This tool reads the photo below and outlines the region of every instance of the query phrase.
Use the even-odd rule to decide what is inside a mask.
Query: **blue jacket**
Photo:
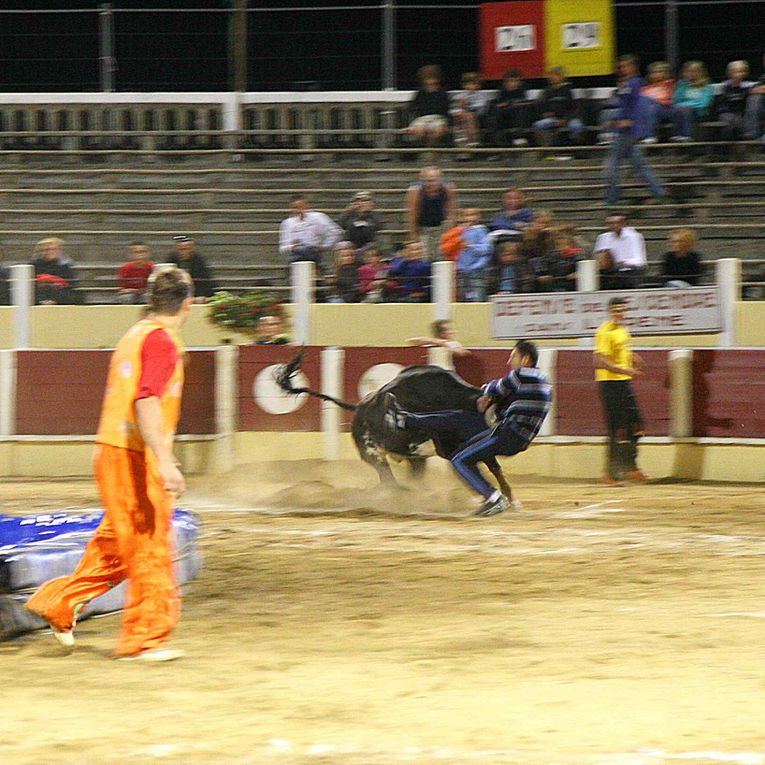
[[[640,94],[643,82],[639,76],[633,76],[627,81],[619,85],[617,91],[617,97],[620,111],[619,120],[629,120],[633,124],[628,128],[621,128],[620,132],[626,133],[635,138],[641,139],[650,134],[647,123],[645,98]]]
[[[391,262],[388,275],[399,283],[403,292],[407,294],[418,292],[429,294],[430,288],[431,262],[427,260],[410,260],[404,256],[396,258]]]
[[[476,225],[467,228],[463,231],[462,238],[466,246],[459,255],[457,261],[457,270],[461,272],[476,272],[484,270],[488,265],[493,247],[491,241],[488,237],[489,231],[484,225]]]

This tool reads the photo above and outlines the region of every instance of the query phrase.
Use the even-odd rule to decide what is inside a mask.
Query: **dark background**
[[[272,0],[268,2],[251,1],[250,7],[260,12],[248,14],[249,90],[380,89],[381,20],[380,0]],[[114,3],[116,90],[228,90],[227,13],[220,12],[231,6],[223,0],[200,2],[196,0],[124,0]],[[0,91],[83,91],[99,89],[99,62],[97,2],[25,2],[0,0]],[[417,4],[438,4],[439,0],[399,0],[397,12],[397,87],[413,88],[415,70],[425,63],[439,63],[444,69],[447,87],[458,87],[461,72],[478,69],[477,28],[479,10],[468,2],[441,0],[442,9],[411,8]],[[722,79],[729,59],[748,59],[755,75],[760,73],[765,42],[765,4],[764,0],[715,4],[687,4],[680,6],[680,60],[697,58],[706,62],[714,79]],[[664,57],[664,3],[639,0],[616,0],[618,52],[638,52],[646,62]],[[167,9],[193,9],[186,13],[141,11],[149,6]],[[583,85],[607,83],[610,78],[584,78]],[[354,10],[326,10],[331,6],[356,6]],[[63,8],[67,10],[44,14],[38,11]],[[310,10],[277,10],[302,7]]]

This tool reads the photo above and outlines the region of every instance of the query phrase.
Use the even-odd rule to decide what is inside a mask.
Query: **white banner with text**
[[[494,339],[526,339],[584,337],[592,335],[607,318],[609,301],[616,296],[624,298],[627,304],[625,324],[633,335],[663,335],[717,333],[723,329],[718,288],[714,286],[683,289],[656,289],[613,291],[492,295],[492,334]]]

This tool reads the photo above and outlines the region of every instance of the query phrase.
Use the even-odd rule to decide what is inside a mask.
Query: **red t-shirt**
[[[149,261],[130,261],[121,265],[118,271],[118,285],[119,289],[137,289],[142,290],[146,288],[147,281],[154,267],[153,263]]]
[[[141,354],[142,368],[137,399],[152,397],[161,397],[174,370],[178,359],[178,350],[168,334],[164,329],[156,329],[147,335],[144,341]]]

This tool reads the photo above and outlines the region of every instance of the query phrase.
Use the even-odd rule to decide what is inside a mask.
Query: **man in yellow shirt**
[[[609,319],[600,326],[596,334],[594,357],[595,375],[604,407],[609,436],[609,444],[607,470],[602,482],[608,485],[621,485],[622,478],[643,483],[648,480],[636,464],[638,439],[643,435],[643,425],[638,405],[631,386],[631,379],[642,374],[643,360],[632,351],[630,334],[624,325],[624,319],[627,308],[626,301],[618,296],[609,301],[608,309]]]

